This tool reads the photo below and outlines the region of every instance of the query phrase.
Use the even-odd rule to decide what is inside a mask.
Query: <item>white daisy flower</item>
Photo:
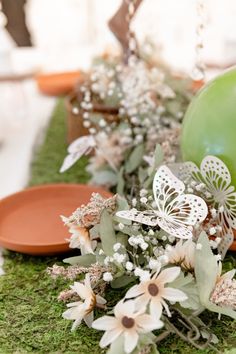
[[[168,306],[165,300],[168,300],[172,302],[181,302],[186,300],[187,298],[186,294],[180,290],[168,287],[165,287],[165,285],[172,282],[179,276],[180,272],[180,267],[173,267],[165,269],[160,273],[161,265],[153,275],[149,277],[149,280],[144,281],[137,285],[135,285],[129,289],[125,297],[128,298],[136,298],[135,301],[137,308],[145,306],[150,305],[150,313],[152,317],[156,318],[160,318],[164,307],[168,315],[171,316]]]
[[[72,331],[74,330],[81,324],[82,320],[86,323],[88,327],[91,327],[94,317],[93,311],[96,305],[104,305],[107,301],[99,295],[96,295],[93,291],[91,287],[90,279],[89,274],[86,274],[85,279],[83,284],[79,282],[75,282],[71,287],[72,290],[76,292],[83,301],[79,301],[67,304],[68,309],[63,313],[63,318],[70,320],[74,320],[72,327]]]
[[[167,255],[169,264],[177,265],[181,266],[184,270],[190,271],[194,269],[194,264],[196,244],[190,239],[184,242],[183,241],[183,240],[178,241],[175,246],[170,246],[166,248],[165,254]]]
[[[69,230],[69,231],[72,235],[68,241],[69,241],[69,247],[72,248],[78,248],[82,251],[81,252],[82,255],[94,253],[95,252],[93,252],[98,242],[91,240],[89,232],[86,228],[77,226],[76,225],[72,225]]]
[[[125,353],[130,353],[134,350],[137,345],[139,339],[139,335],[144,333],[148,333],[163,326],[163,322],[157,318],[153,318],[149,315],[145,313],[145,306],[139,312],[135,311],[135,302],[131,300],[125,302],[122,300],[114,307],[114,313],[115,317],[108,316],[104,316],[94,321],[92,325],[93,328],[106,331],[101,340],[100,343],[101,348],[103,348],[115,341],[118,337],[122,336],[124,339],[124,349]]]

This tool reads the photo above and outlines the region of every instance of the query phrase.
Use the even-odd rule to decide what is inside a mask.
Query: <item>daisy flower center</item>
[[[130,328],[134,327],[135,323],[134,319],[126,316],[125,315],[122,319],[122,321],[121,321],[123,326],[126,328],[130,329]]]
[[[159,289],[157,285],[153,283],[150,283],[148,286],[148,291],[151,296],[157,296],[159,292]]]

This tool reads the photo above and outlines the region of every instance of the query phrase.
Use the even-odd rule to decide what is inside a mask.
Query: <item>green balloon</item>
[[[215,79],[202,88],[189,105],[183,121],[181,144],[182,156],[184,161],[193,161],[199,166],[203,158],[207,155],[213,155],[219,157],[227,165],[232,177],[232,183],[236,188],[236,67],[226,72]]]

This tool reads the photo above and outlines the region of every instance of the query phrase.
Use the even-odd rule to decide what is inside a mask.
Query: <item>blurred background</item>
[[[107,21],[114,13],[120,4],[121,0],[2,0],[0,14],[0,198],[24,187],[27,183],[32,155],[41,140],[49,121],[56,102],[56,98],[44,95],[39,91],[34,78],[35,73],[49,73],[76,70],[87,70],[90,66],[93,57],[106,51],[115,51],[119,50],[116,40],[107,27]],[[140,42],[148,40],[155,44],[158,51],[158,56],[174,70],[191,74],[196,61],[197,25],[204,22],[202,59],[207,66],[207,78],[211,77],[220,71],[236,63],[236,0],[204,0],[204,9],[199,16],[197,8],[198,0],[144,0],[134,20],[132,26]]]

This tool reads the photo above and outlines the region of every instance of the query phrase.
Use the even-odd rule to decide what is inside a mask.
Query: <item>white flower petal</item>
[[[161,301],[157,299],[153,299],[152,301],[151,299],[150,306],[150,313],[151,317],[153,317],[155,319],[159,319],[161,317],[162,313],[162,306]]]
[[[87,289],[91,290],[92,291],[90,279],[90,275],[87,273],[85,276],[84,283]]]
[[[114,329],[119,325],[119,321],[114,317],[108,316],[104,316],[100,318],[99,318],[93,322],[92,327],[93,328],[99,330],[105,330],[105,331]]]
[[[105,332],[99,343],[101,348],[103,348],[115,341],[121,334],[122,333],[122,329],[120,328],[115,328],[115,329]]]
[[[136,331],[132,330],[134,331],[125,331],[124,334],[124,339],[125,337],[124,344],[124,349],[127,354],[130,353],[134,350],[137,345],[139,338],[139,337]]]
[[[124,315],[128,316],[133,314],[135,310],[135,304],[133,300],[124,301],[122,300],[118,302],[114,309],[114,313],[117,318],[122,317]]]
[[[158,319],[146,314],[142,315],[141,315],[136,318],[136,322],[138,326],[139,327],[138,332],[143,333],[147,333],[159,328],[163,327],[163,322]]]
[[[176,279],[179,275],[181,270],[180,267],[173,267],[165,269],[159,274],[159,276],[157,278],[158,281],[164,284],[167,283],[169,283]]]
[[[180,301],[184,301],[187,300],[188,297],[187,296],[183,291],[177,289],[171,288],[164,288],[162,292],[162,297],[170,301],[176,302]]]
[[[134,298],[144,293],[144,289],[143,288],[140,283],[140,285],[135,285],[128,290],[125,296],[125,298]]]
[[[75,282],[71,287],[71,289],[75,291],[80,297],[80,298],[85,299],[89,297],[91,297],[91,290],[89,289],[83,284],[79,282]]]
[[[145,295],[139,297],[134,300],[135,304],[135,310],[141,312],[139,311],[144,312],[144,310],[145,310],[150,299],[150,297]]]
[[[236,269],[232,269],[232,270],[227,272],[221,276],[220,275],[220,280],[226,279],[230,279],[234,278],[236,271]]]
[[[97,303],[103,305],[107,303],[105,302],[107,302],[105,298],[101,297],[100,295],[96,295],[96,301]]]
[[[84,304],[82,304],[80,305],[75,307],[71,307],[64,312],[63,311],[62,317],[69,320],[76,320],[78,318],[83,317],[85,313],[85,309]]]
[[[86,324],[90,329],[91,327],[94,319],[94,315],[93,311],[91,312],[87,315],[84,317],[84,320]]]

